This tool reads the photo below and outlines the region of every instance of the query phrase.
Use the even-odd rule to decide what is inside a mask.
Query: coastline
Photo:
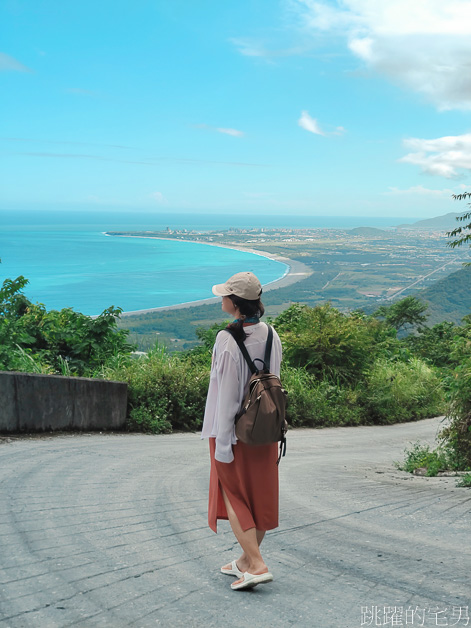
[[[301,262],[273,253],[248,248],[248,247],[190,240],[177,240],[174,238],[168,238],[156,236],[114,235],[104,232],[105,236],[114,237],[123,237],[166,240],[170,241],[189,242],[202,245],[213,246],[246,252],[261,256],[285,264],[287,268],[283,276],[277,279],[263,285],[263,289],[264,293],[276,289],[291,285],[306,278],[311,275],[313,271],[306,265]],[[220,302],[220,297],[210,297],[204,299],[196,300],[173,305],[122,312],[121,317],[162,311],[184,309]]]

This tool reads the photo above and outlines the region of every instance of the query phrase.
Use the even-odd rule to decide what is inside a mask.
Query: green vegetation
[[[458,247],[471,242],[471,222],[468,222],[468,224],[460,225],[446,235],[450,237],[455,237],[456,239],[447,244],[452,248]],[[461,222],[471,221],[471,211],[467,211],[462,215],[457,216],[455,219]],[[456,200],[463,200],[471,198],[471,192],[465,192],[457,195],[453,194],[453,198]],[[471,206],[469,202],[467,206]]]
[[[357,382],[361,380],[371,367],[377,357],[386,353],[394,335],[386,326],[369,317],[365,316],[361,313],[343,314],[328,304],[312,308],[306,305],[294,304],[276,318],[274,324],[281,337],[284,348],[284,356],[288,363],[295,367],[299,367],[314,375],[316,379],[347,383]]]
[[[440,438],[451,446],[455,453],[457,465],[464,470],[471,470],[471,315],[465,318],[463,331],[457,338],[452,349],[451,356],[456,365],[448,379],[449,397],[449,409],[448,414],[450,421],[448,426],[442,431]]]
[[[201,427],[207,390],[209,383],[209,368],[203,369],[191,359],[186,360],[174,355],[169,355],[164,348],[156,347],[153,351],[137,359],[128,358],[115,365],[110,365],[102,370],[102,375],[109,379],[128,382],[129,423],[131,428],[156,433],[170,432],[174,430],[196,430]]]
[[[405,451],[405,458],[403,463],[395,462],[397,468],[411,473],[418,469],[425,469],[428,477],[435,477],[439,472],[447,470],[454,470],[454,466],[453,457],[447,449],[439,448],[431,451],[429,445],[423,445],[418,441],[412,445],[411,449]]]
[[[288,391],[288,420],[291,425],[311,427],[369,424],[386,424],[435,416],[447,410],[448,422],[440,434],[439,445],[434,451],[418,444],[408,454],[405,469],[425,466],[430,476],[443,469],[471,470],[471,316],[465,317],[460,325],[442,322],[430,328],[424,326],[426,315],[424,304],[410,296],[368,315],[361,311],[343,313],[328,303],[313,306],[295,303],[271,320],[283,342],[282,380]],[[118,328],[120,309],[110,308],[94,319],[68,309],[48,312],[43,305],[31,303],[22,292],[28,281],[21,276],[15,280],[6,280],[0,290],[0,369],[99,377],[128,382],[129,395],[129,428],[159,433],[175,430],[196,430],[201,427],[209,378],[212,348],[218,331],[224,327],[219,304],[206,306],[216,322],[208,327],[191,321],[198,340],[186,350],[172,353],[164,346],[155,345],[147,354],[137,356],[128,340],[128,330]],[[404,337],[404,327],[415,332]]]
[[[0,370],[21,371],[69,375],[90,376],[115,356],[130,353],[134,347],[127,342],[128,331],[116,328],[121,309],[111,307],[95,318],[78,313],[69,308],[49,311],[41,304],[32,304],[22,292],[28,281],[21,276],[14,280],[6,279],[0,289]]]
[[[314,307],[293,304],[272,321],[280,336],[284,347],[283,382],[288,391],[288,420],[292,426],[324,426],[392,423],[436,415],[443,410],[444,390],[436,368],[417,357],[397,338],[396,329],[374,317],[358,312],[343,314],[328,304]],[[217,332],[226,325],[220,322],[208,328],[201,327],[196,330],[200,345],[180,354],[168,354],[163,347],[154,349],[141,358],[122,361],[114,368],[110,366],[102,372],[109,378],[128,381],[130,393],[130,420],[132,427],[158,432],[172,429],[197,429],[201,424],[209,375],[212,349]]]
[[[426,467],[428,475],[434,475],[443,470],[471,471],[471,316],[466,316],[461,327],[443,323],[424,333],[422,339],[412,339],[412,347],[422,354],[430,348],[428,360],[440,368],[442,381],[445,388],[447,404],[447,423],[437,436],[438,446],[432,450],[418,444],[406,453],[405,463],[399,467],[410,472],[419,467]],[[459,486],[471,486],[468,475],[460,481]]]
[[[471,473],[468,473],[463,476],[457,481],[456,486],[458,487],[462,487],[471,488]]]
[[[388,306],[382,306],[377,309],[375,313],[375,317],[380,318],[384,318],[385,322],[399,331],[424,324],[427,318],[424,314],[428,307],[426,304],[422,303],[412,296],[409,296]]]
[[[393,423],[424,418],[440,414],[444,409],[443,397],[444,389],[437,374],[433,368],[428,366],[421,360],[417,358],[412,358],[406,361],[392,361],[387,358],[382,358],[374,363],[366,378],[365,402],[368,415],[378,423]]]
[[[447,321],[458,323],[471,311],[471,266],[464,266],[466,267],[452,273],[447,277],[439,280],[416,295],[429,306],[429,311],[430,315],[428,320],[429,324],[437,324],[443,321]]]

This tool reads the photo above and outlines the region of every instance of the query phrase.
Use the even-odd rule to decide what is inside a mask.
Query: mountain
[[[456,219],[456,217],[462,215],[465,211],[458,213],[450,213],[440,216],[428,219],[421,220],[411,224],[401,224],[396,226],[396,228],[413,229],[428,229],[451,230],[460,225],[459,224]]]
[[[442,279],[437,281],[427,288],[414,295],[429,304],[429,308],[426,313],[429,314],[427,325],[432,326],[437,323],[444,321],[448,321],[459,323],[465,315],[471,314],[471,266],[467,266],[462,269],[455,272]]]
[[[394,235],[394,232],[385,231],[385,230],[373,227],[357,227],[350,230],[349,231],[350,234],[369,237],[370,236],[381,236],[386,234],[390,235]]]

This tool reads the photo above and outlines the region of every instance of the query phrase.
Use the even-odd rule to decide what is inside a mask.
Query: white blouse
[[[241,408],[248,389],[248,384],[251,374],[248,366],[234,338],[227,332],[222,331],[217,336],[213,351],[209,388],[206,403],[202,432],[201,438],[216,437],[215,459],[221,462],[228,463],[232,462],[234,457],[232,447],[237,441],[235,434],[235,417]],[[248,336],[244,342],[251,359],[263,359],[265,350],[268,328],[265,323],[259,323],[243,328]],[[281,343],[277,332],[273,329],[273,342],[269,370],[279,376],[282,353]],[[255,362],[256,367],[262,367],[261,362]]]

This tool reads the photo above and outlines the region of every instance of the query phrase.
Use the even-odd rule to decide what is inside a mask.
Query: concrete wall
[[[75,377],[68,377],[0,371],[0,432],[13,432],[70,430],[119,429],[124,427],[126,418],[127,396],[127,383]]]

